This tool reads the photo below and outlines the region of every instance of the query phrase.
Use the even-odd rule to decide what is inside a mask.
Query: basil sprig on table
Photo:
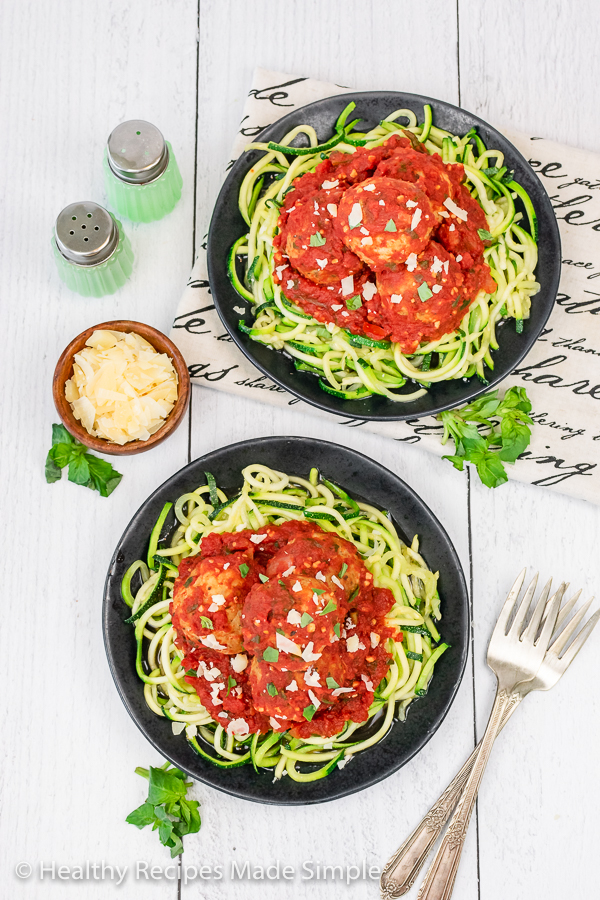
[[[506,391],[503,399],[499,399],[498,391],[486,393],[470,404],[460,409],[441,412],[437,417],[444,425],[442,445],[451,437],[455,445],[455,454],[442,457],[453,463],[454,467],[462,471],[466,461],[476,466],[481,482],[492,489],[509,480],[503,463],[514,463],[530,443],[532,419],[527,415],[531,410],[531,403],[524,388],[512,387]]]
[[[166,762],[163,767],[146,769],[141,767],[135,769],[136,773],[149,780],[148,798],[145,802],[127,816],[126,821],[140,829],[152,824],[152,830],[158,830],[161,843],[170,849],[172,858],[183,853],[182,836],[200,831],[201,820],[198,810],[199,802],[186,799],[187,788],[194,782],[186,782],[184,773],[175,767],[171,768]]]
[[[104,497],[108,497],[121,481],[122,475],[115,470],[110,463],[88,452],[85,446],[73,438],[64,426],[59,424],[52,424],[52,447],[47,456],[45,466],[45,475],[47,483],[54,483],[62,478],[62,469],[68,466],[68,481],[96,490]]]

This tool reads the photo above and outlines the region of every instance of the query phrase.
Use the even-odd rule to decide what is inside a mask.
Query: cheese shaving
[[[134,440],[146,440],[161,428],[175,404],[178,394],[178,378],[171,359],[167,354],[158,353],[152,345],[138,334],[96,329],[90,337],[81,351],[74,355],[73,376],[65,383],[65,395],[75,417],[91,435],[121,445]]]

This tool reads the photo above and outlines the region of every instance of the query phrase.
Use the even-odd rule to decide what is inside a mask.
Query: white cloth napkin
[[[563,247],[562,274],[557,302],[545,330],[521,365],[500,387],[525,386],[532,402],[535,425],[530,446],[516,465],[506,465],[509,478],[546,487],[600,504],[600,272],[600,156],[540,139],[507,132],[507,136],[528,159],[551,197],[557,216]],[[366,429],[401,442],[419,444],[439,456],[453,451],[451,442],[443,448],[439,439],[443,427],[434,417],[379,424],[369,421],[334,417],[298,400],[255,368],[228,337],[213,305],[208,284],[205,249],[201,249],[178,307],[171,336],[185,356],[193,383],[281,406],[298,406],[305,412],[336,419],[345,424]],[[257,69],[231,157],[234,161],[256,134],[294,108],[349,90],[338,85]]]

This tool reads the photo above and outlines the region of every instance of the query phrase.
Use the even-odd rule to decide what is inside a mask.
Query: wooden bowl
[[[125,456],[143,452],[159,444],[175,431],[181,422],[189,404],[190,394],[190,380],[187,366],[182,355],[176,346],[162,333],[153,327],[136,321],[119,320],[105,322],[86,329],[70,342],[58,360],[53,377],[53,397],[56,409],[64,425],[74,438],[91,449],[104,454]],[[106,439],[92,436],[74,416],[70,404],[65,397],[65,383],[73,374],[73,356],[82,350],[90,336],[97,330],[106,330],[126,332],[135,332],[145,339],[160,353],[165,353],[171,358],[178,377],[178,396],[174,406],[161,428],[149,437],[147,441],[136,440],[120,445]]]

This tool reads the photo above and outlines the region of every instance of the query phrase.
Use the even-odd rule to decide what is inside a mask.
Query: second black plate
[[[147,739],[165,757],[194,778],[233,795],[262,803],[293,805],[312,804],[348,795],[382,780],[408,762],[428,742],[445,717],[453,701],[463,675],[468,649],[469,617],[468,595],[462,568],[449,537],[431,511],[405,482],[376,462],[352,450],[334,444],[301,437],[267,437],[231,445],[192,462],[159,487],[138,510],[116,546],[106,580],[103,611],[104,640],[111,672],[126,709]],[[444,640],[452,646],[439,660],[427,695],[411,703],[405,723],[396,722],[382,741],[353,758],[351,764],[321,780],[303,784],[286,777],[273,784],[270,771],[255,772],[250,765],[223,771],[197,756],[182,734],[174,736],[170,721],[154,714],[145,703],[142,684],[135,670],[136,647],[133,627],[123,622],[129,612],[119,593],[124,572],[134,560],[145,557],[150,532],[164,504],[206,482],[205,472],[210,470],[223,490],[232,491],[242,486],[241,470],[249,464],[258,462],[287,472],[307,477],[311,467],[317,466],[325,477],[336,481],[352,495],[390,512],[399,533],[408,543],[418,533],[421,551],[431,570],[439,572],[442,619],[440,626]]]
[[[495,369],[488,374],[489,384],[485,385],[475,378],[435,383],[424,396],[408,403],[394,402],[383,396],[375,396],[362,400],[341,400],[324,392],[313,374],[297,371],[291,358],[256,342],[238,329],[239,314],[233,307],[251,307],[232,287],[227,274],[227,259],[231,245],[248,229],[238,209],[238,196],[243,177],[263,153],[256,150],[245,153],[236,161],[221,190],[214,209],[208,237],[208,272],[213,299],[218,313],[233,340],[248,359],[261,371],[279,385],[306,402],[330,413],[376,421],[403,420],[436,413],[462,405],[501,382],[523,359],[543,329],[554,304],[560,276],[560,236],[551,203],[541,183],[523,156],[501,133],[473,114],[445,102],[417,95],[393,92],[367,92],[334,96],[297,109],[264,130],[255,140],[262,141],[278,141],[295,126],[305,123],[313,126],[321,142],[331,137],[335,121],[351,99],[357,104],[354,115],[362,117],[361,129],[371,128],[397,108],[409,108],[422,120],[424,103],[432,105],[434,125],[462,136],[475,126],[487,147],[502,150],[508,169],[514,169],[516,179],[528,192],[537,214],[539,230],[537,278],[541,289],[532,299],[530,319],[525,320],[522,334],[516,334],[514,322],[510,320],[498,328],[499,349],[493,353]]]

